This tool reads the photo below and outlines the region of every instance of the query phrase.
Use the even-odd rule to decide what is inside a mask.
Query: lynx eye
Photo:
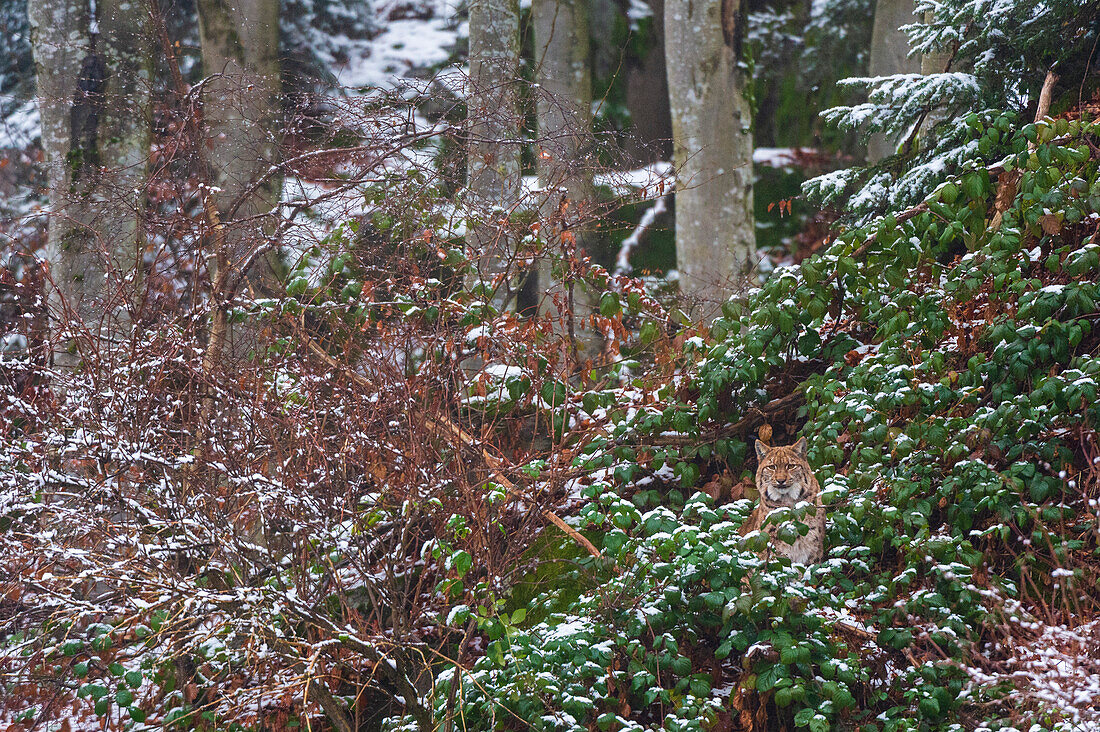
[[[762,467],[763,472],[768,473],[774,472],[775,468],[775,466],[769,465]]]

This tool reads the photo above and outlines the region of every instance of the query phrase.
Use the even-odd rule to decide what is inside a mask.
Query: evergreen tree
[[[973,140],[964,121],[972,113],[988,119],[1009,111],[1027,118],[1033,114],[1048,71],[1059,78],[1051,111],[1056,112],[1078,101],[1080,94],[1088,100],[1100,80],[1093,56],[1100,17],[1100,6],[1088,0],[1051,0],[1037,4],[976,0],[920,0],[915,7],[918,21],[907,27],[912,52],[944,58],[944,69],[924,75],[914,73],[846,79],[844,85],[868,89],[867,102],[826,110],[825,119],[843,129],[856,129],[902,139],[901,151],[876,167],[840,170],[808,181],[803,190],[817,203],[845,208],[852,218],[861,219],[887,209],[912,206],[953,173],[971,153],[989,155],[993,141]]]

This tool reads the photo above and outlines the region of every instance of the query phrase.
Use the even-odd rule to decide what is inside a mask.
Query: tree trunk
[[[628,68],[626,72],[626,103],[631,119],[630,134],[624,144],[625,151],[631,160],[640,165],[669,159],[672,154],[672,136],[666,68],[666,55],[664,35],[665,0],[647,0],[653,15],[653,43],[639,65]]]
[[[937,52],[922,55],[920,59],[919,68],[919,72],[923,75],[931,75],[943,73],[947,71],[951,58],[951,54],[943,49]],[[926,11],[924,14],[924,22],[928,24],[934,23],[935,19],[935,15],[933,11]]]
[[[580,256],[586,252],[583,222],[594,206],[594,190],[591,166],[586,159],[585,146],[591,140],[592,98],[589,58],[589,29],[587,0],[534,0],[532,11],[535,47],[535,79],[537,83],[538,153],[537,169],[540,186],[544,193],[543,222],[560,221],[564,250],[574,249]],[[586,358],[597,355],[600,345],[598,334],[582,323],[592,312],[597,301],[590,289],[578,282],[574,287],[567,320],[574,322],[569,335],[578,339],[579,355]],[[553,300],[568,301],[568,287],[553,277],[550,258],[544,258],[539,262],[538,281],[543,311],[552,309]]]
[[[282,176],[269,174],[277,153],[277,133],[280,110],[278,0],[198,0],[203,66],[207,79],[203,95],[203,112],[206,131],[206,157],[214,169],[208,172],[216,188],[214,206],[208,206],[207,225],[219,229],[210,235],[209,244],[220,251],[207,252],[208,261],[216,262],[210,279],[220,285],[212,295],[219,301],[233,294],[225,290],[243,276],[243,284],[257,295],[270,293],[279,274],[277,252],[254,258],[256,252],[269,245],[267,238],[274,229],[282,187]],[[234,356],[244,356],[254,344],[254,328],[234,327],[223,333]],[[222,338],[215,313],[213,339]]]
[[[726,299],[745,282],[756,263],[753,208],[751,111],[744,95],[746,80],[738,66],[742,19],[740,0],[667,0],[665,10],[665,37],[676,172],[675,208],[677,257],[681,290],[698,318],[715,314]]]
[[[933,108],[928,111],[921,121],[914,139],[920,149],[925,150],[934,147],[935,141],[934,128],[942,121],[944,112],[942,109]],[[925,76],[945,73],[949,70],[952,59],[952,54],[943,49],[934,53],[923,54],[920,59],[920,73]],[[934,22],[934,11],[925,11],[924,22],[929,24]]]
[[[916,21],[913,0],[876,0],[869,65],[869,76],[874,77],[908,73],[921,73],[921,61],[919,56],[909,56],[908,36],[898,28]],[[868,160],[874,162],[893,154],[899,141],[880,133],[874,133],[868,142]]]
[[[469,215],[473,222],[468,229],[467,238],[478,259],[478,273],[483,280],[490,281],[505,272],[514,253],[505,222],[519,201],[521,192],[520,161],[520,116],[517,103],[517,92],[519,57],[519,10],[517,0],[471,0],[469,7],[469,61],[470,73],[467,101]],[[496,302],[501,303],[512,296],[512,283],[502,282],[496,290]]]
[[[54,364],[63,369],[75,368],[89,349],[98,350],[127,333],[135,310],[140,308],[141,258],[143,247],[142,219],[151,131],[152,39],[145,10],[140,3],[123,0],[98,0],[98,24],[90,16],[88,4],[79,0],[36,0],[28,5],[36,67],[41,126],[51,210],[47,242],[49,281],[48,309],[55,337]]]

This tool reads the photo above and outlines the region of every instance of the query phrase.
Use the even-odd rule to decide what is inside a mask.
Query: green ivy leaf
[[[621,312],[621,306],[618,294],[610,291],[606,291],[601,295],[599,308],[601,315],[608,317],[614,317]]]
[[[757,679],[756,690],[761,693],[771,690],[785,671],[785,667],[782,664],[772,663],[765,669],[757,673]]]
[[[452,565],[459,577],[463,577],[472,567],[472,558],[470,554],[464,550],[460,550],[452,555]]]
[[[694,463],[688,462],[679,462],[676,467],[676,473],[680,480],[681,486],[686,489],[693,487],[696,483],[700,475],[700,470]]]
[[[921,699],[918,705],[920,712],[927,717],[938,717],[940,714],[940,704],[935,698],[927,697],[928,698]]]
[[[812,708],[804,708],[795,714],[794,719],[794,724],[798,727],[805,727],[809,725],[810,721],[815,714],[815,710]]]

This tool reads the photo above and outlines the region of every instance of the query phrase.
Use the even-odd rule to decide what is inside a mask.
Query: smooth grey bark
[[[908,36],[899,27],[916,22],[913,0],[876,0],[869,64],[869,76],[874,77],[908,73],[921,73],[921,60],[919,55],[909,56]],[[868,161],[878,161],[894,153],[899,141],[882,133],[875,133],[870,138],[868,145]]]
[[[559,220],[573,240],[561,242],[567,250],[574,244],[578,256],[586,253],[583,219],[590,214],[594,201],[592,169],[585,159],[585,147],[591,141],[592,119],[589,24],[587,0],[533,0],[532,11],[535,52],[536,108],[538,127],[538,149],[537,172],[543,195],[543,222]],[[592,313],[597,301],[594,293],[581,282],[573,286],[572,311],[568,314],[582,357],[594,356],[600,346],[599,334],[579,323]],[[568,289],[553,276],[550,258],[544,258],[539,261],[538,280],[543,311],[552,310],[553,300],[568,300]]]
[[[592,113],[592,93],[589,60],[588,14],[585,0],[533,0],[532,19],[535,42],[535,79],[538,86],[536,107],[538,124],[538,172],[540,184],[566,195],[573,207],[580,208],[591,204],[593,188],[591,167],[584,164],[584,147],[591,139]],[[550,201],[555,209],[559,207],[560,198]]]
[[[467,238],[478,259],[478,275],[488,282],[503,273],[514,255],[513,243],[509,238],[505,221],[519,202],[521,193],[520,158],[520,126],[522,121],[517,102],[519,55],[519,9],[517,0],[471,0],[469,7],[469,76],[467,96],[467,130],[468,138],[467,179],[470,217],[478,222],[468,228]],[[511,296],[511,284],[505,283],[497,289],[499,302]]]
[[[916,146],[922,149],[928,149],[934,146],[935,142],[934,128],[942,121],[944,113],[942,109],[930,108],[918,124],[918,129],[910,142],[916,142]],[[920,61],[920,73],[925,76],[946,73],[949,69],[954,55],[944,49],[933,53],[922,54]],[[924,22],[930,24],[934,22],[934,11],[924,11]]]
[[[214,299],[222,300],[233,294],[226,289],[242,278],[244,286],[257,295],[269,292],[277,277],[278,254],[272,250],[259,257],[270,245],[267,238],[273,231],[281,193],[282,177],[271,172],[276,161],[278,120],[280,116],[279,17],[279,0],[198,0],[199,24],[205,80],[202,98],[205,129],[206,158],[213,169],[206,171],[214,186],[212,210],[208,199],[207,226],[213,229],[208,238],[207,262],[213,262]],[[253,328],[239,327],[228,329],[222,313],[216,314],[211,329],[211,341],[216,345],[224,337],[234,355],[246,355],[254,340]]]
[[[652,43],[639,65],[628,68],[626,72],[626,102],[631,118],[631,133],[624,145],[625,152],[637,164],[646,164],[669,159],[672,154],[672,134],[667,83],[664,29],[665,0],[647,0],[653,15],[654,29]]]
[[[82,348],[99,349],[127,333],[135,310],[141,307],[142,218],[151,134],[152,36],[143,4],[129,0],[98,0],[98,37],[92,37],[93,23],[86,0],[35,0],[27,5],[37,74],[38,101],[51,211],[47,239],[50,327],[55,336],[54,365],[69,370],[80,364]]]
[[[919,70],[922,75],[929,75],[945,73],[948,69],[952,54],[944,50],[938,52],[922,55],[920,59]],[[934,23],[936,14],[932,11],[925,11],[924,16],[924,22],[930,24]]]
[[[675,208],[677,259],[681,289],[698,317],[714,315],[726,299],[745,283],[755,263],[751,113],[744,91],[746,81],[737,61],[742,32],[740,0],[667,0],[665,8],[665,39],[676,174]]]

